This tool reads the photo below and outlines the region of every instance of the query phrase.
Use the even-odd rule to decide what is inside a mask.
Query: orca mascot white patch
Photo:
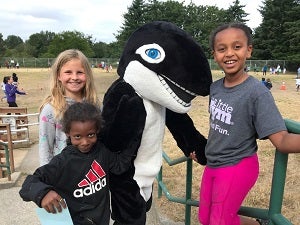
[[[181,150],[189,157],[190,152],[196,151],[199,163],[206,164],[206,160],[204,152],[206,141],[205,137],[198,132],[194,126],[193,122],[187,113],[191,106],[191,102],[197,95],[204,96],[209,95],[209,89],[212,79],[208,62],[199,44],[187,33],[172,23],[160,21],[156,21],[144,25],[137,29],[129,38],[124,48],[117,71],[120,78],[113,83],[106,93],[103,102],[103,118],[105,122],[102,134],[103,142],[113,151],[121,151],[126,148],[136,148],[136,157],[132,162],[132,166],[128,172],[119,176],[110,174],[110,183],[112,210],[112,217],[116,224],[129,225],[143,225],[146,221],[146,211],[150,209],[152,201],[152,186],[162,164],[162,147],[165,125],[169,129]]]

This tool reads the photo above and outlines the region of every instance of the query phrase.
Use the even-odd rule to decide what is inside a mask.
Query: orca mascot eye
[[[159,50],[158,49],[154,49],[152,48],[147,50],[146,49],[146,53],[145,51],[146,55],[148,55],[150,58],[155,59],[160,59],[161,55]]]
[[[144,60],[150,63],[158,63],[162,62],[165,58],[165,52],[162,47],[157,44],[153,43],[155,44],[150,44],[144,45],[140,47],[136,50],[136,54],[139,54],[142,58]]]

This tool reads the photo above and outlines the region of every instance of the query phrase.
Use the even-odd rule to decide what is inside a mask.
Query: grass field
[[[0,73],[1,77],[10,75],[14,72],[18,74],[21,89],[29,93],[26,95],[17,95],[17,102],[20,107],[27,107],[29,113],[33,113],[38,112],[38,108],[42,100],[49,92],[49,81],[50,71],[47,69],[21,69],[15,70],[1,68]],[[251,206],[260,208],[264,208],[268,207],[273,168],[274,152],[274,148],[268,140],[266,141],[259,141],[260,174],[259,179],[244,203],[245,206]],[[300,101],[300,92],[296,92],[295,85],[295,74],[273,75],[268,74],[266,78],[270,78],[273,84],[272,93],[278,107],[284,118],[288,118],[296,121],[300,121],[300,115],[299,111]],[[283,209],[282,214],[290,220],[294,224],[300,224],[300,196],[299,192],[300,180],[300,170],[299,165],[300,159],[300,155],[294,154],[290,154],[289,158]],[[183,197],[185,190],[185,164],[168,167],[164,162],[164,180],[171,194],[178,197]],[[193,101],[193,105],[189,115],[192,117],[196,127],[201,133],[207,136],[209,126],[208,103],[208,97],[198,97]],[[178,203],[174,203],[167,201],[165,197],[157,199],[157,193],[154,193],[155,200],[162,214],[163,214],[175,221],[184,221],[184,206]],[[110,85],[117,77],[115,70],[111,73],[107,73],[100,69],[94,69],[94,76],[99,97],[102,100],[104,93]],[[164,149],[173,160],[183,155],[177,147],[167,128],[164,143]],[[202,173],[203,167],[194,163],[193,180],[193,198],[198,200],[199,184]],[[33,142],[38,142],[37,127],[30,129],[30,136]],[[192,225],[199,224],[197,220],[197,208],[193,206],[192,215]],[[213,71],[214,81],[224,75],[219,71]],[[257,74],[251,74],[261,80],[261,73]],[[287,90],[280,90],[283,81]],[[7,102],[3,101],[0,106],[7,106]]]

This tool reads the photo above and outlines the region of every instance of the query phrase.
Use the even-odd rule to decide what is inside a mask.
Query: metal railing
[[[248,207],[242,206],[239,211],[239,214],[245,216],[255,218],[265,219],[269,219],[270,221],[269,225],[293,225],[288,219],[284,217],[281,213],[286,176],[287,167],[288,159],[288,155],[280,152],[276,150],[274,162],[271,191],[269,204],[269,208],[265,209],[261,208]],[[158,195],[159,199],[163,193],[169,201],[179,203],[185,205],[185,225],[191,225],[191,207],[194,206],[198,207],[199,201],[191,199],[192,187],[192,175],[193,171],[192,160],[186,157],[181,157],[172,161],[164,151],[162,156],[169,166],[173,166],[181,163],[186,162],[186,188],[185,197],[183,198],[176,197],[171,195],[163,181],[163,167],[157,176],[158,188]],[[290,133],[295,133],[300,134],[300,123],[289,119],[285,119],[286,127]]]

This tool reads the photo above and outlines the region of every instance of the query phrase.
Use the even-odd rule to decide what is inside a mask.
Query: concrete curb
[[[21,175],[21,172],[17,172],[19,171],[12,173],[11,176],[11,181],[8,181],[8,178],[0,178],[0,189],[7,189],[15,186],[16,183],[19,179]]]

